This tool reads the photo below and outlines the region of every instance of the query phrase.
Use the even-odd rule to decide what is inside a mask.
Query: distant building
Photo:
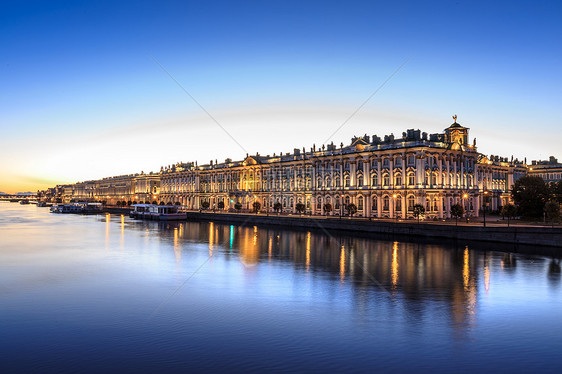
[[[554,156],[550,156],[549,160],[541,161],[532,161],[532,162],[528,169],[528,175],[539,176],[544,179],[548,183],[557,182],[562,180],[562,165]]]

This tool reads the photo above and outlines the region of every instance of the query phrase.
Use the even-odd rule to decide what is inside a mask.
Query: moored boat
[[[144,204],[134,204],[130,206],[134,209],[130,213],[130,217],[134,218],[143,219],[159,220],[163,221],[172,220],[183,220],[187,219],[187,213],[183,209],[183,207],[175,205],[166,205]]]
[[[102,208],[102,204],[100,203],[76,202],[78,203],[59,204],[53,206],[49,209],[53,213],[66,213],[87,214],[92,214],[101,213],[103,209]]]

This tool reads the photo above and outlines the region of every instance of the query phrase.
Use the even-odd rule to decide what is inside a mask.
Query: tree
[[[281,210],[282,206],[283,205],[279,202],[276,202],[273,206],[274,211],[279,212]]]
[[[128,202],[126,203],[128,206],[132,205],[132,201],[128,200],[130,201],[126,201]]]
[[[242,209],[242,204],[240,202],[236,202],[234,206],[234,208],[238,211],[240,211],[241,207]]]
[[[549,187],[550,187],[550,192],[553,198],[560,204],[562,204],[562,180],[557,182],[552,182]]]
[[[333,210],[332,205],[331,203],[325,203],[323,207],[324,209],[325,214],[327,215]]]
[[[207,201],[202,201],[201,204],[202,209],[206,210],[207,209],[210,207],[210,203]]]
[[[152,201],[153,206],[154,205],[157,205],[158,204],[157,201],[153,200],[155,201]]]
[[[217,208],[221,210],[223,210],[225,206],[224,200],[223,202],[222,200],[217,203]]]
[[[255,201],[253,204],[253,208],[255,213],[259,212],[259,211],[261,208],[261,203],[259,201]]]
[[[510,218],[512,218],[516,216],[517,212],[517,208],[512,204],[508,203],[502,207],[501,212],[502,217],[507,217],[508,221],[508,228],[510,223]]]
[[[560,206],[557,201],[551,200],[545,204],[545,209],[544,207],[545,213],[546,215],[554,226],[554,222],[558,221],[560,217]]]
[[[295,208],[297,212],[301,214],[305,212],[306,208],[305,204],[304,204],[300,202],[296,204]]]
[[[413,206],[413,210],[414,218],[415,216],[418,220],[418,224],[419,222],[421,214],[422,216],[425,212],[425,207],[421,204],[416,204]]]
[[[547,185],[541,177],[533,176],[526,176],[517,180],[514,184],[512,190],[512,199],[518,207],[521,215],[530,218],[539,218],[542,216],[545,204],[549,197],[550,191]]]
[[[346,211],[347,209],[348,213],[350,216],[351,218],[357,211],[357,206],[355,204],[351,203],[346,206]]]
[[[175,202],[175,204],[174,205],[178,206],[182,204],[179,202]]]
[[[462,205],[457,203],[451,206],[451,214],[454,218],[455,216],[456,224],[457,226],[458,224],[458,218],[461,218],[464,214],[464,209]]]

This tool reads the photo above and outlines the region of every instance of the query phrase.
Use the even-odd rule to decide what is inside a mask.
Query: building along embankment
[[[436,223],[398,222],[359,219],[322,217],[252,214],[237,214],[202,212],[189,212],[187,219],[197,221],[202,220],[236,224],[253,225],[279,225],[289,228],[293,228],[317,230],[358,232],[388,236],[406,236],[424,238],[440,238],[467,241],[476,241],[556,247],[562,248],[562,227],[526,226],[487,226],[443,224]]]

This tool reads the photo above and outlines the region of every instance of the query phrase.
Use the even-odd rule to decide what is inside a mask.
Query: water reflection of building
[[[241,261],[247,266],[253,266],[262,261],[285,261],[306,272],[325,273],[340,281],[351,286],[359,296],[363,291],[376,291],[391,298],[397,296],[404,301],[404,307],[414,314],[422,312],[428,305],[427,301],[442,303],[447,314],[442,317],[456,325],[472,325],[477,311],[478,273],[487,266],[485,259],[467,248],[461,248],[456,250],[438,245],[384,241],[346,237],[338,238],[310,232],[289,232],[275,229],[191,222],[185,225],[185,229],[174,231],[174,241],[179,234],[181,238],[208,243],[211,256],[220,251],[225,254],[237,253]],[[489,272],[488,278],[484,279],[485,287],[489,289]]]

